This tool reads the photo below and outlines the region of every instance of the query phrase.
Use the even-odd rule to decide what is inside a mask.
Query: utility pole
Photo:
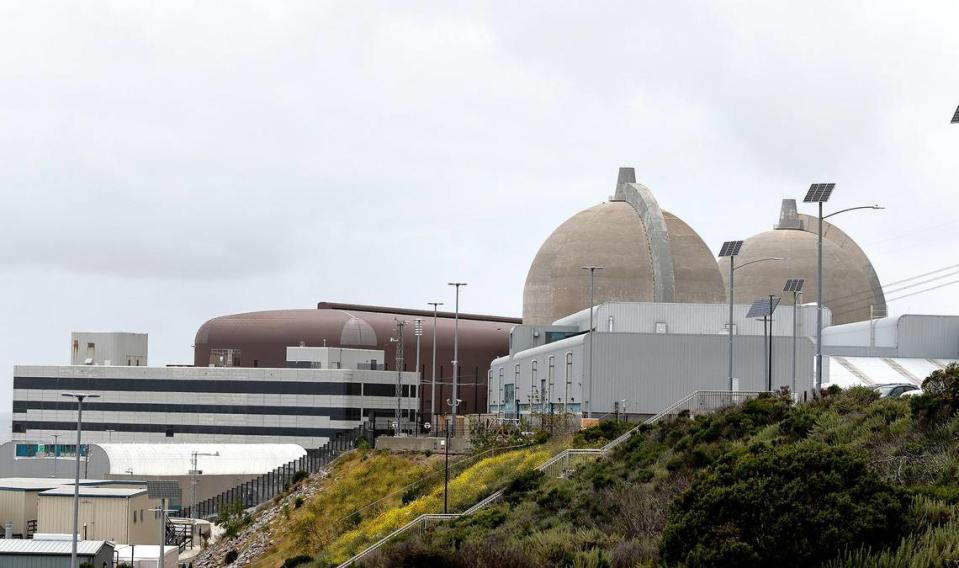
[[[419,419],[421,404],[420,405],[421,396],[420,396],[422,385],[420,362],[420,357],[421,337],[423,334],[423,319],[418,317],[414,322],[414,328],[416,340],[416,375],[417,379],[416,388],[415,406],[416,410],[415,418],[413,422],[414,436],[418,435],[419,429]]]
[[[54,459],[53,474],[53,478],[57,478],[57,465],[59,454],[59,447],[58,442],[59,434],[53,434],[54,442]]]
[[[197,476],[202,473],[198,468],[198,456],[219,456],[219,452],[207,453],[196,451],[192,451],[192,468],[190,471],[192,487],[192,504],[190,510],[191,528],[195,533],[195,528],[192,528],[195,524],[197,502],[197,489],[198,481]]]
[[[433,321],[432,354],[431,387],[430,421],[435,427],[436,423],[435,415],[436,395],[436,374],[437,352],[437,313],[438,307],[444,304],[441,302],[428,302],[428,305],[433,306]]]
[[[769,299],[769,350],[768,367],[767,390],[772,392],[773,361],[773,301],[774,295],[770,294]]]
[[[73,392],[62,393],[61,396],[77,399],[77,432],[75,480],[74,489],[73,516],[73,527],[71,557],[71,568],[79,568],[77,553],[77,545],[79,526],[79,489],[80,467],[81,445],[82,421],[82,403],[85,398],[100,398],[99,394],[93,394]]]
[[[148,511],[155,512],[160,512],[160,539],[159,546],[158,567],[164,567],[165,553],[166,520],[166,515],[169,513],[174,513],[175,511],[166,508],[167,504],[166,498],[161,498],[159,508],[152,508]]]
[[[588,387],[587,388],[588,395],[587,406],[587,418],[592,418],[593,403],[592,390],[592,376],[594,353],[593,354],[594,310],[594,279],[595,271],[605,269],[605,267],[595,266],[585,266],[581,269],[589,270],[590,282],[589,311],[589,329],[588,333],[589,341]]]
[[[453,383],[452,400],[456,402],[452,406],[452,426],[455,438],[455,432],[457,409],[459,403],[458,392],[459,361],[458,352],[458,332],[460,287],[468,285],[464,282],[451,282],[447,284],[456,288],[455,305],[454,336],[454,354],[452,363],[453,367]]]

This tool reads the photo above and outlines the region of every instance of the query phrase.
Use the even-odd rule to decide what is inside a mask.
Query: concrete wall
[[[108,364],[118,366],[148,366],[148,335],[139,333],[111,332],[106,333],[92,332],[72,332],[71,337],[71,365],[84,365],[87,358],[91,358],[94,365],[103,365]],[[89,344],[93,344],[92,350]]]

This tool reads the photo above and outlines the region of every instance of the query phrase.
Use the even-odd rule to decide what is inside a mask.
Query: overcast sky
[[[452,302],[449,279],[468,281],[461,307],[467,311],[519,316],[525,273],[539,245],[561,221],[613,193],[618,166],[631,165],[663,206],[691,224],[714,250],[726,239],[748,237],[777,223],[781,198],[801,198],[810,182],[836,181],[833,208],[878,202],[889,209],[836,218],[869,254],[883,283],[958,263],[959,127],[948,122],[959,101],[959,5],[954,2],[504,2],[500,3],[324,2],[0,2],[0,316],[0,412],[9,410],[13,364],[68,364],[70,330],[149,332],[151,364],[190,363],[195,330],[212,316],[253,310],[310,307],[323,300],[421,308],[430,300]],[[889,304],[893,312],[959,313],[958,286]]]

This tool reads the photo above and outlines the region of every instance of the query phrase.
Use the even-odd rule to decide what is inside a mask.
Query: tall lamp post
[[[460,287],[468,285],[464,282],[451,282],[447,284],[456,288],[455,303],[454,338],[453,372],[452,376],[453,382],[452,399],[457,402],[452,407],[452,422],[453,434],[455,438],[455,429],[457,412],[457,408],[459,403],[458,392],[458,375],[459,369],[458,346],[458,335],[459,305]]]
[[[53,474],[53,478],[57,478],[57,464],[59,456],[59,446],[58,442],[59,434],[53,434],[54,444],[54,461]]]
[[[795,398],[796,388],[797,358],[798,315],[799,297],[800,299],[804,285],[804,279],[800,278],[791,278],[786,281],[783,292],[792,292],[793,294],[792,350],[791,375],[791,393]]]
[[[437,314],[438,306],[443,305],[443,302],[428,302],[428,305],[433,306],[433,321],[432,354],[431,390],[430,419],[434,426],[436,425],[435,416],[436,386],[436,370],[437,348]]]
[[[419,427],[419,423],[420,405],[422,381],[420,365],[420,356],[421,338],[423,334],[423,319],[418,317],[414,321],[414,329],[416,340],[416,374],[417,380],[415,402],[416,413],[413,422],[414,436],[418,435]]]
[[[389,340],[397,344],[396,353],[397,378],[396,383],[396,403],[395,416],[396,426],[394,430],[394,436],[399,436],[402,430],[401,425],[402,378],[404,355],[404,329],[406,322],[402,320],[396,319],[396,336]]]
[[[77,545],[79,525],[78,519],[79,515],[79,489],[80,467],[81,442],[82,422],[82,404],[84,399],[89,398],[99,398],[101,395],[95,394],[72,392],[62,393],[61,396],[73,398],[77,399],[77,430],[76,459],[73,512],[73,527],[71,557],[71,568],[79,568],[77,556]]]
[[[811,185],[802,202],[807,203],[818,203],[817,250],[817,319],[816,342],[816,366],[814,396],[818,396],[822,386],[822,332],[823,264],[822,255],[823,233],[823,220],[847,212],[856,210],[869,209],[879,210],[884,208],[877,205],[860,206],[843,209],[827,215],[823,216],[823,203],[828,201],[835,187],[836,183],[816,183]]]
[[[444,490],[444,514],[448,514],[448,494],[449,472],[449,465],[450,437],[451,423],[446,423],[445,458],[445,467]],[[456,410],[461,400],[453,398],[455,399],[447,399],[447,404],[451,406],[453,416],[455,421]]]
[[[754,264],[769,261],[781,261],[785,259],[781,257],[767,257],[753,260],[738,266],[735,265],[735,257],[739,256],[743,241],[728,241],[724,243],[720,253],[720,257],[729,257],[730,261],[729,274],[729,310],[728,335],[728,388],[730,392],[734,390],[733,347],[734,325],[734,272],[738,270]]]
[[[585,266],[581,269],[589,271],[590,281],[590,290],[589,305],[590,319],[588,336],[589,338],[589,353],[588,376],[587,380],[588,384],[587,389],[587,418],[591,418],[593,406],[592,387],[592,374],[594,354],[593,352],[594,310],[594,275],[597,270],[604,270],[606,267],[596,266]]]

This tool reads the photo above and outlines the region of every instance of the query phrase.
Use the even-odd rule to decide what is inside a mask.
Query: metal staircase
[[[656,423],[668,416],[688,412],[692,415],[709,412],[740,404],[767,391],[695,391],[664,409],[600,448],[576,448],[563,450],[536,468],[552,477],[566,477],[581,464],[587,461],[604,458],[614,449],[626,441],[643,426]],[[501,498],[504,492],[501,488],[461,513],[439,514],[423,514],[395,530],[341,564],[336,568],[348,568],[365,558],[396,538],[417,531],[421,532],[433,523],[455,519],[475,513]]]

